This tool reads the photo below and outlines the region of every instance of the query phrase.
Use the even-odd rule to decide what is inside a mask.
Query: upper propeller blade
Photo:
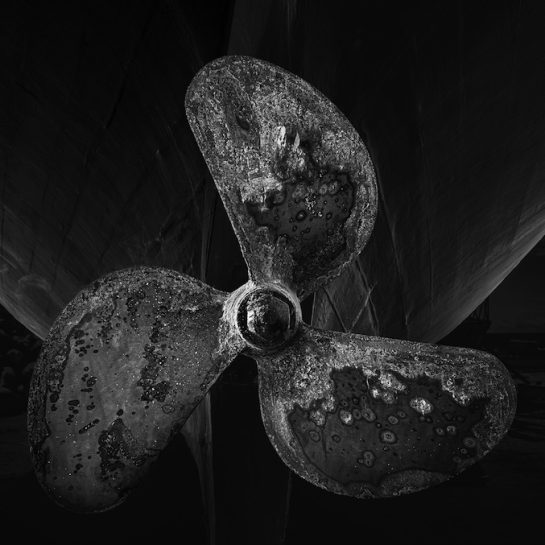
[[[258,357],[261,408],[266,430],[275,448],[286,464],[303,478],[330,491],[363,498],[393,496],[417,491],[450,478],[486,454],[505,434],[513,419],[516,402],[514,386],[507,371],[501,362],[489,354],[473,350],[323,331],[303,326],[298,337],[280,353]]]
[[[78,294],[57,319],[43,345],[31,385],[28,422],[32,457],[36,472],[43,487],[62,506],[78,511],[101,511],[117,505],[141,477],[166,444],[173,433],[179,429],[227,364],[236,356],[244,343],[230,334],[231,326],[223,321],[223,305],[226,295],[182,274],[164,269],[139,268],[119,271],[98,280]]]
[[[377,197],[374,168],[366,148],[355,129],[330,101],[305,81],[278,67],[255,58],[232,56],[218,59],[205,66],[193,79],[186,96],[186,111],[189,122],[227,210],[248,265],[251,279],[257,282],[280,281],[295,291],[302,298],[330,280],[361,251],[371,232],[376,213]]]

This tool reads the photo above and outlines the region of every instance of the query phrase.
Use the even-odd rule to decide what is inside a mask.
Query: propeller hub
[[[241,335],[251,347],[264,351],[279,348],[287,342],[296,332],[300,319],[300,307],[297,299],[288,292],[275,286],[267,286],[265,287],[258,287],[246,292],[239,301],[237,312],[237,326]]]

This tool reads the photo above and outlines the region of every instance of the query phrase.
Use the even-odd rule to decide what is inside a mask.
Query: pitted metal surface
[[[193,80],[186,97],[187,116],[225,205],[249,267],[249,281],[228,296],[180,273],[163,269],[139,268],[120,271],[102,278],[78,294],[57,319],[43,346],[33,379],[29,404],[29,437],[36,475],[47,492],[61,505],[80,512],[101,511],[117,505],[135,485],[227,365],[242,351],[258,361],[261,411],[268,436],[283,461],[303,478],[332,492],[363,498],[384,497],[418,491],[455,475],[486,454],[501,439],[511,424],[516,404],[514,386],[505,367],[492,356],[478,351],[316,330],[301,323],[300,300],[338,274],[363,249],[371,231],[377,207],[375,175],[367,150],[353,127],[327,99],[300,78],[265,62],[245,57],[226,57],[206,65]]]
[[[77,296],[59,317],[44,344],[33,378],[29,408],[29,436],[34,463],[40,482],[55,499],[74,510],[103,510],[119,502],[157,456],[172,435],[184,422],[224,367],[235,356],[237,343],[224,338],[223,346],[217,338],[226,295],[179,273],[162,269],[140,268],[114,273],[96,282]]]
[[[225,57],[212,62],[198,73],[187,92],[186,107],[189,121],[229,214],[250,270],[251,278],[256,281],[279,280],[296,291],[301,298],[336,276],[360,252],[369,236],[375,219],[377,198],[374,168],[365,145],[343,114],[324,96],[301,79],[280,68],[263,61],[245,57]]]
[[[429,485],[428,481],[441,482],[458,473],[486,454],[502,438],[513,418],[516,404],[514,386],[503,364],[489,354],[468,349],[429,345],[396,340],[320,331],[305,326],[292,344],[276,354],[259,358],[260,396],[266,429],[273,444],[284,461],[299,474],[314,483],[340,493],[364,497],[381,497],[416,491]]]

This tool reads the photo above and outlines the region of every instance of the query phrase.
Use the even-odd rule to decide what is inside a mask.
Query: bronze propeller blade
[[[188,119],[223,200],[247,262],[250,280],[229,296],[175,271],[147,268],[129,269],[108,275],[82,291],[59,316],[44,344],[31,387],[29,406],[29,435],[36,474],[46,490],[59,504],[77,511],[99,511],[118,505],[142,476],[227,365],[243,350],[258,361],[262,415],[268,435],[283,461],[302,477],[330,491],[363,498],[388,496],[416,491],[453,476],[487,453],[508,430],[515,408],[514,386],[504,366],[490,355],[476,351],[314,330],[301,322],[300,300],[336,276],[361,252],[371,232],[377,208],[376,176],[368,152],[354,128],[329,100],[303,80],[269,63],[246,57],[225,57],[208,64],[196,75],[185,98]]]
[[[516,402],[514,384],[502,363],[489,354],[474,350],[323,331],[303,326],[293,342],[274,354],[258,357],[261,408],[266,430],[276,450],[287,465],[305,479],[330,491],[358,497],[384,497],[414,492],[452,477],[482,457],[501,439],[513,419]]]
[[[276,66],[249,57],[225,57],[209,63],[194,77],[186,96],[186,111],[192,129],[224,203],[248,265],[251,279],[257,282],[280,281],[303,298],[338,274],[363,248],[371,232],[377,209],[375,173],[367,150],[358,134],[341,112],[323,95],[303,80]]]
[[[167,443],[171,435],[179,429],[221,372],[242,347],[222,324],[223,304],[227,296],[185,275],[162,269],[139,268],[119,271],[96,282],[81,292],[61,313],[44,342],[33,376],[28,415],[31,452],[38,479],[47,492],[61,505],[77,511],[100,511],[112,507],[124,499]]]

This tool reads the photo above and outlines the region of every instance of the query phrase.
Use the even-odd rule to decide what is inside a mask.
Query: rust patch
[[[144,347],[144,356],[148,363],[141,371],[141,378],[136,384],[143,389],[141,400],[149,402],[155,400],[164,402],[167,395],[171,387],[169,381],[164,381],[156,382],[162,367],[166,364],[166,357],[152,345],[149,344]]]
[[[129,318],[129,324],[133,329],[138,330],[138,308],[140,304],[144,301],[146,297],[146,293],[143,289],[139,289],[134,292],[128,297],[126,299],[126,303],[127,311]]]
[[[335,408],[333,412],[324,412],[322,422],[316,418],[325,400],[316,400],[307,411],[298,405],[287,417],[309,463],[322,473],[350,490],[349,494],[355,494],[355,484],[381,495],[381,484],[388,476],[402,472],[418,470],[449,475],[458,474],[460,462],[474,462],[481,450],[472,428],[484,419],[484,409],[488,399],[476,399],[466,406],[459,405],[443,390],[439,381],[422,376],[409,380],[398,375],[396,377],[404,388],[391,397],[385,397],[381,382],[375,377],[367,378],[360,369],[347,367],[330,372],[334,387]],[[425,400],[432,408],[428,411],[415,410],[413,400]]]
[[[99,445],[98,449],[98,453],[101,459],[100,466],[102,478],[105,479],[111,476],[111,474],[124,469],[128,460],[137,467],[143,465],[147,457],[146,453],[140,448],[136,439],[129,429],[126,426],[121,418],[117,418],[109,427],[101,432],[98,441]]]
[[[259,144],[259,128],[257,118],[249,98],[233,77],[226,77],[221,88],[222,104],[225,112],[227,125],[231,138],[238,143],[243,143],[251,146]]]
[[[266,226],[272,234],[275,244],[281,239],[288,249],[295,263],[294,280],[300,284],[309,276],[326,274],[331,267],[331,263],[346,250],[346,240],[344,230],[344,224],[349,217],[354,203],[354,188],[349,172],[327,165],[320,165],[315,158],[313,151],[317,143],[312,140],[320,137],[311,135],[301,137],[295,129],[285,135],[285,143],[277,148],[273,165],[273,171],[278,180],[278,185],[273,185],[262,195],[255,195],[257,202],[245,201],[246,207],[258,226]]]

